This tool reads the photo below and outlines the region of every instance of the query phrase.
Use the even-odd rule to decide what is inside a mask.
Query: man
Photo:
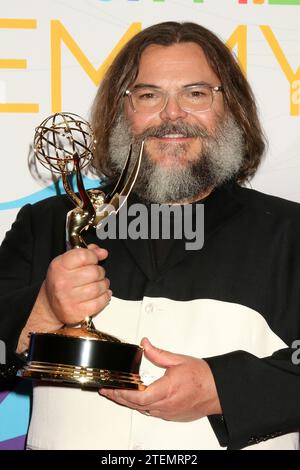
[[[96,327],[134,344],[141,340],[146,353],[141,374],[151,384],[144,392],[102,389],[97,393],[57,386],[35,385],[28,443],[29,448],[158,449],[215,449],[223,447],[297,449],[300,418],[300,370],[293,360],[292,342],[299,337],[300,329],[298,282],[300,278],[298,205],[242,188],[240,184],[255,174],[264,150],[264,141],[250,87],[229,51],[213,33],[196,24],[167,22],[147,28],[132,39],[117,56],[102,83],[95,101],[92,120],[97,139],[96,164],[102,175],[116,176],[122,167],[130,140],[136,144],[146,138],[142,166],[131,201],[144,202],[149,208],[154,203],[196,207],[203,202],[205,210],[204,248],[191,251],[185,249],[185,240],[98,240],[93,232],[87,236],[91,248],[65,252],[64,230],[66,213],[72,207],[65,197],[54,198],[22,209],[11,231],[7,235],[0,252],[1,270],[2,330],[7,341],[21,353],[28,347],[28,332],[33,331],[53,331],[65,324],[78,323],[88,315],[102,314],[95,318]]]

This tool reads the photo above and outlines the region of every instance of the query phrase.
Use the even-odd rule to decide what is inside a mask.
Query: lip
[[[159,137],[156,139],[166,142],[171,142],[175,143],[184,142],[188,141],[192,139],[191,137],[187,137],[181,136],[183,137]]]

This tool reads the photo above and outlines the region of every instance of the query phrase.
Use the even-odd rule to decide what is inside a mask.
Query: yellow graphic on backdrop
[[[289,82],[290,86],[290,114],[293,116],[299,116],[300,102],[295,100],[295,95],[299,86],[300,72],[300,66],[294,73],[288,61],[273,32],[269,26],[263,25],[259,27],[263,33],[265,38],[270,46],[281,68]]]
[[[58,112],[62,110],[62,43],[65,45],[93,83],[98,86],[108,67],[119,51],[125,44],[130,39],[142,29],[141,22],[133,22],[128,29],[98,68],[94,67],[93,65],[70,33],[59,20],[52,20],[50,24],[51,44],[51,108],[53,112]],[[269,45],[281,69],[285,75],[290,85],[289,92],[290,114],[293,116],[300,116],[300,66],[294,73],[283,51],[270,26],[265,25],[261,25],[260,28],[265,39]],[[247,75],[247,25],[238,25],[227,40],[228,47],[232,50],[236,48],[237,54],[237,59],[245,75]],[[37,113],[39,110],[39,104],[35,103],[0,103],[0,112],[31,113]],[[19,29],[37,29],[37,19],[0,19],[0,29],[10,28]],[[27,63],[26,59],[0,58],[0,69],[27,69]]]
[[[39,105],[36,103],[0,103],[0,112],[29,113],[37,113],[39,110]],[[0,19],[0,29],[37,29],[37,21],[34,19]],[[0,59],[0,69],[27,69],[27,59]]]
[[[98,86],[108,67],[122,47],[136,34],[141,30],[141,23],[132,23],[130,27],[100,66],[97,70],[91,63],[70,34],[59,20],[53,20],[51,23],[51,51],[52,65],[51,69],[52,81],[52,112],[60,112],[62,105],[61,78],[61,44],[63,41],[81,66],[96,86]]]
[[[240,66],[246,77],[247,73],[247,25],[239,25],[233,32],[228,39],[226,43],[229,49],[233,50],[237,45],[237,58]]]

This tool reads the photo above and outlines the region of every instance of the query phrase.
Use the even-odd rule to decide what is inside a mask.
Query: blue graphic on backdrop
[[[30,194],[26,196],[15,200],[4,202],[0,202],[0,210],[6,210],[20,208],[27,204],[33,204],[41,200],[54,196],[58,194],[65,194],[61,179],[57,184],[54,183],[43,189],[34,193]],[[85,177],[83,179],[85,188],[88,189],[99,187],[101,181]],[[77,191],[77,187],[75,181],[73,185],[75,191]]]
[[[30,407],[30,402],[29,398],[31,391],[31,383],[24,381],[19,381],[13,391],[9,393],[0,392],[0,401],[2,402],[0,408],[0,422],[3,426],[0,426],[0,441],[2,444],[0,447],[5,449],[3,441],[9,441],[13,439],[19,438],[20,440],[25,441],[25,437],[28,427]],[[23,446],[19,447],[20,449],[25,445],[23,441]],[[2,424],[5,423],[5,426]]]
[[[11,390],[0,390],[0,450],[19,450],[24,449],[29,421],[31,387],[31,383],[24,381],[17,381],[16,386]],[[33,204],[39,201],[56,195],[65,193],[61,179],[56,183],[54,183],[40,190],[26,196],[18,199],[0,203],[0,210],[7,210],[20,208],[28,203]],[[90,189],[100,186],[100,180],[83,177],[85,189]],[[78,191],[74,176],[71,180],[74,191]]]

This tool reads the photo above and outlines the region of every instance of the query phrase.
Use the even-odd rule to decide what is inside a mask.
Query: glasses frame
[[[134,106],[132,95],[133,95],[134,90],[127,89],[124,94],[124,97],[128,97],[130,105],[133,111],[133,112],[141,114],[160,114],[164,110],[167,105],[170,96],[176,96],[176,101],[179,107],[184,111],[190,113],[196,112],[198,113],[202,113],[206,112],[211,109],[214,101],[215,94],[219,92],[225,91],[222,85],[213,86],[208,84],[204,84],[202,85],[190,85],[191,90],[194,86],[196,88],[202,86],[208,88],[212,91],[212,99],[210,107],[204,110],[198,111],[194,111],[188,110],[180,106],[178,102],[177,96],[182,90],[175,92],[177,93],[171,94],[164,90],[160,90],[165,96],[164,103],[162,107],[159,111],[153,111],[145,112],[137,111]]]

